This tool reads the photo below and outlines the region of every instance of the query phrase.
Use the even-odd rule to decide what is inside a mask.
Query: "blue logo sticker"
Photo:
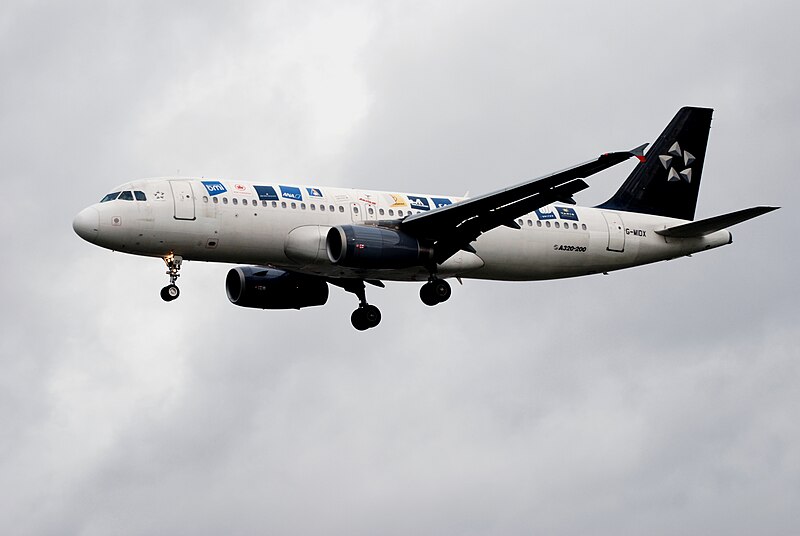
[[[413,209],[426,211],[430,210],[430,205],[428,199],[424,197],[412,196],[407,196],[410,206]]]
[[[552,212],[548,210],[538,209],[535,211],[539,220],[549,220],[556,219],[556,215]]]
[[[254,188],[260,200],[265,201],[263,200],[272,201],[277,200],[278,196],[275,190],[272,186],[259,186],[255,185]]]
[[[579,221],[577,214],[573,208],[567,207],[562,207],[558,206],[560,207],[556,207],[558,214],[559,218],[564,220],[568,220]]]
[[[302,194],[300,188],[287,186],[279,186],[281,193],[282,198],[290,199],[300,201],[302,200]]]
[[[440,208],[452,204],[451,200],[447,198],[437,198],[433,197],[431,199],[433,203],[435,208]]]
[[[320,198],[324,196],[323,195],[320,189],[314,188],[309,188],[311,187],[307,188],[306,187],[307,192],[310,197],[316,197]]]
[[[202,183],[205,187],[209,194],[209,195],[214,196],[228,192],[226,188],[221,182],[217,181],[202,181]]]

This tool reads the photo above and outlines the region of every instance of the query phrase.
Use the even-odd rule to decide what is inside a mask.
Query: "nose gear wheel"
[[[175,283],[180,275],[179,273],[182,262],[182,257],[171,255],[171,254],[163,259],[167,267],[167,274],[170,278],[170,283],[166,286],[162,288],[160,294],[162,299],[167,302],[173,301],[179,297],[180,293],[179,289]]]

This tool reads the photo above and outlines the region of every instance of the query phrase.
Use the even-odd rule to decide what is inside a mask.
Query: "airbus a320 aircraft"
[[[688,107],[681,109],[645,155],[645,145],[630,151],[607,153],[585,163],[511,187],[472,198],[259,182],[173,178],[141,179],[121,185],[76,216],[72,227],[81,238],[102,247],[131,254],[163,258],[171,282],[160,291],[164,301],[172,301],[180,295],[176,283],[183,260],[245,264],[228,271],[225,284],[229,300],[239,306],[264,309],[295,309],[326,304],[330,283],[358,296],[360,306],[350,315],[353,326],[360,331],[379,325],[381,311],[366,301],[365,283],[383,287],[383,281],[425,281],[419,291],[423,303],[432,306],[450,299],[451,289],[447,277],[521,281],[562,278],[601,273],[684,256],[732,243],[732,235],[725,228],[778,208],[759,206],[693,222],[713,110]],[[583,179],[633,157],[641,161],[613,197],[595,208],[574,206],[573,195],[589,186]]]

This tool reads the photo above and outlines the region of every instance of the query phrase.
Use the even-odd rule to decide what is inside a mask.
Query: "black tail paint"
[[[677,114],[645,155],[645,161],[637,165],[627,179],[614,196],[598,207],[615,210],[642,213],[689,220],[693,220],[695,211],[713,110],[706,108],[683,107]]]

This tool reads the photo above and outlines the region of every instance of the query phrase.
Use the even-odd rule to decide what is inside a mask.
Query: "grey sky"
[[[19,534],[643,534],[796,534],[800,528],[800,452],[796,253],[800,122],[797,7],[791,2],[435,2],[241,2],[226,4],[183,2],[11,2],[0,7],[0,178],[4,191],[3,336],[0,340],[0,524]],[[447,303],[431,309],[419,303],[417,284],[394,284],[368,293],[385,314],[380,328],[359,334],[348,323],[356,299],[335,289],[325,308],[279,312],[246,311],[228,304],[222,285],[228,266],[188,263],[182,271],[180,300],[164,305],[157,293],[167,280],[160,261],[114,254],[81,241],[69,226],[75,213],[129,178],[175,174],[266,179],[450,194],[482,193],[612,151],[652,141],[683,104],[716,108],[698,208],[700,218],[761,203],[786,208],[734,229],[734,244],[712,252],[604,276],[538,283],[465,282]],[[631,169],[625,164],[592,178],[580,204],[602,203]]]

